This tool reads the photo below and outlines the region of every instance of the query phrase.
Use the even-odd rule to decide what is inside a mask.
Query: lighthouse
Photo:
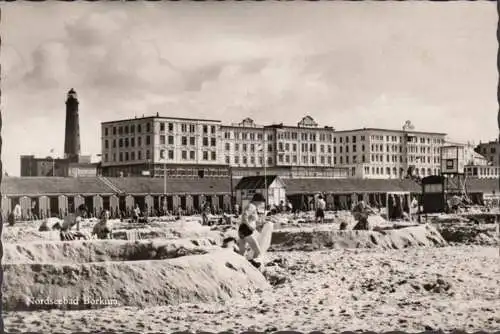
[[[80,154],[80,140],[79,117],[79,102],[75,91],[73,88],[67,93],[66,108],[65,138],[64,152],[65,158],[70,162],[78,162]]]

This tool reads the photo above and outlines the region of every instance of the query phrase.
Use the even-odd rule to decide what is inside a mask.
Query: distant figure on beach
[[[257,259],[261,253],[260,247],[257,241],[255,233],[258,221],[260,220],[260,213],[265,211],[265,199],[263,195],[259,193],[256,193],[249,204],[243,211],[241,218],[241,222],[238,229],[239,240],[238,241],[239,253],[244,256],[245,254],[247,244],[250,246],[253,252],[253,258],[248,260],[255,266],[259,267],[260,265]]]
[[[134,209],[132,213],[133,214],[132,219],[133,217],[133,222],[138,222],[139,220],[140,214],[141,216],[141,211],[138,204],[136,204]]]
[[[293,211],[293,207],[292,203],[288,200],[286,202],[286,208],[287,212],[292,213]]]
[[[99,222],[95,224],[92,231],[92,235],[94,235],[99,239],[111,239],[111,236],[112,230],[109,224],[109,219],[110,213],[106,210],[105,210],[101,213],[101,217]]]
[[[354,226],[353,230],[369,230],[368,217],[370,214],[374,214],[375,212],[367,205],[366,205],[364,201],[359,201],[354,207],[352,211],[354,218],[357,222],[358,223]]]
[[[326,207],[326,203],[322,195],[319,195],[317,200],[316,203],[316,216],[315,216],[317,224],[318,223],[323,223],[324,221],[325,216],[324,213]]]
[[[19,203],[15,205],[14,209],[13,213],[14,211],[14,217],[16,221],[21,220],[22,216],[22,212],[20,204]]]
[[[211,207],[209,203],[207,202],[205,202],[203,206],[202,217],[202,221],[203,225],[208,225],[209,223],[209,219],[208,217],[211,212]]]
[[[60,237],[61,241],[71,241],[77,239],[85,239],[86,237],[80,231],[80,224],[85,214],[86,208],[82,203],[77,209],[74,213],[70,213],[64,217],[63,223],[61,227],[60,233]],[[76,227],[76,231],[70,231],[75,225]]]

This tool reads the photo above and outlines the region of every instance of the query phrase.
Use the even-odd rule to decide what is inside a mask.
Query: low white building
[[[255,176],[243,177],[236,186],[236,202],[243,208],[249,204],[254,194],[259,193],[263,195],[267,199],[267,203],[270,208],[274,205],[278,206],[281,201],[286,202],[286,197],[285,184],[277,175],[269,175],[267,176]]]

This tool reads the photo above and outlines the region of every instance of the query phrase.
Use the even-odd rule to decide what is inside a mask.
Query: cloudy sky
[[[494,2],[299,2],[129,3],[32,3],[14,2],[2,6],[2,99],[4,144],[2,155],[5,168],[10,175],[19,175],[19,154],[48,155],[52,147],[59,156],[63,154],[65,99],[67,91],[73,87],[79,93],[82,153],[95,154],[100,152],[100,122],[157,113],[166,116],[213,118],[234,123],[249,115],[259,123],[283,122],[294,125],[303,115],[310,115],[322,124],[341,129],[365,127],[401,128],[405,120],[411,120],[418,130],[447,132],[452,140],[489,140],[497,137],[496,113],[497,53],[496,31],[497,17]]]

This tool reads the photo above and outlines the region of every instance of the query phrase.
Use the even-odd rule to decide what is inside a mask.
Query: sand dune
[[[495,247],[410,248],[401,250],[333,250],[309,252],[280,252],[271,254],[278,265],[268,268],[289,277],[289,281],[275,286],[274,288],[247,294],[243,297],[236,297],[221,303],[186,303],[173,306],[152,307],[144,309],[128,307],[102,309],[98,311],[78,311],[66,312],[61,310],[7,313],[4,317],[6,328],[10,330],[45,332],[72,332],[149,333],[165,333],[185,330],[218,332],[228,330],[239,332],[247,330],[270,331],[294,329],[304,332],[319,330],[326,332],[339,332],[349,330],[371,330],[379,332],[398,329],[408,332],[419,332],[425,330],[452,330],[457,328],[471,332],[480,330],[493,331],[500,327],[498,288],[500,284],[500,273],[498,263],[498,251]]]
[[[78,263],[112,261],[160,260],[174,258],[189,255],[204,254],[216,250],[220,250],[220,246],[217,246],[218,240],[210,238],[200,238],[198,239],[187,239],[165,240],[158,239],[152,240],[129,241],[123,240],[98,240],[63,242],[57,241],[39,242],[29,242],[14,244],[10,243],[4,244],[3,264],[36,263],[42,264],[61,263]]]
[[[228,250],[222,250],[204,255],[195,255],[169,260],[145,261],[106,262],[79,264],[12,264],[4,266],[4,283],[3,296],[4,310],[71,309],[97,308],[105,306],[137,306],[141,307],[184,303],[189,302],[220,302],[257,289],[265,289],[270,287],[261,273],[254,268],[242,257]],[[86,298],[92,301],[104,301],[106,304],[86,302]]]

